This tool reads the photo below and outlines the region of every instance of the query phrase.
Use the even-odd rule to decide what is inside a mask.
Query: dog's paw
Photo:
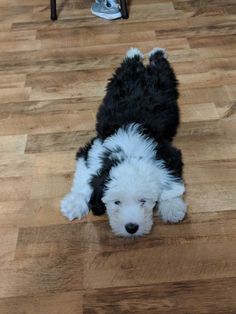
[[[88,214],[89,210],[87,202],[85,200],[83,195],[81,194],[75,196],[73,193],[69,193],[61,202],[61,213],[71,221],[76,218],[80,219],[86,215]]]
[[[135,58],[133,57],[138,56],[142,59],[144,58],[144,56],[141,51],[137,48],[131,48],[127,51],[126,56],[128,58]]]
[[[183,220],[186,214],[187,210],[187,206],[185,202],[179,197],[171,199],[163,201],[162,201],[159,203],[158,214],[160,217],[164,222],[177,223]]]
[[[168,56],[168,55],[165,49],[163,48],[162,48],[157,47],[153,49],[149,52],[148,56],[149,54],[149,59],[152,60],[153,58],[157,58],[158,59],[162,57],[166,58],[167,60]]]

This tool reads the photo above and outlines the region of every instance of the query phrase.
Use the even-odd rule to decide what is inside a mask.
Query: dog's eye
[[[139,202],[142,206],[146,203],[146,200],[144,199],[140,199]]]
[[[113,203],[116,205],[120,205],[122,203],[118,200]]]

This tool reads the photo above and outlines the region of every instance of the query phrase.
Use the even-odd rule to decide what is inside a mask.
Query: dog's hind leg
[[[144,56],[141,51],[137,48],[131,48],[127,51],[126,56],[126,58],[130,58],[129,59],[137,57],[141,60],[143,60]]]
[[[155,47],[157,48],[152,49],[149,53],[149,60],[151,65],[156,66],[156,62],[157,63],[159,59],[163,58],[167,59],[168,57],[168,55],[165,49],[163,48]]]
[[[112,81],[111,82],[117,83],[117,81],[122,81],[127,84],[130,80],[130,83],[137,78],[137,73],[140,72],[145,71],[145,68],[142,62],[143,62],[144,56],[141,51],[137,48],[130,48],[127,52],[123,61],[118,69],[117,69]]]
[[[116,70],[108,84],[106,94],[100,107],[97,114],[97,120],[96,129],[99,137],[104,139],[111,135],[123,125],[134,122],[134,110],[131,109],[131,104],[136,107],[136,102],[143,98],[143,86],[145,86],[145,78],[146,68],[143,63],[143,54],[136,48],[131,48],[127,53],[122,63]]]
[[[127,52],[123,61],[120,66],[116,71],[115,75],[112,80],[111,82],[112,82],[116,83],[120,81],[124,82],[124,85],[128,84],[129,81],[129,85],[130,84],[138,78],[138,73],[146,71],[145,70],[145,68],[143,64],[144,55],[142,53],[138,48],[130,48]]]
[[[161,48],[155,48],[149,52],[149,60],[150,64],[148,67],[148,71],[149,79],[152,81],[158,83],[157,88],[160,89],[169,94],[172,93],[171,97],[172,96],[174,96],[177,101],[178,95],[177,87],[178,83],[174,71],[171,66],[168,60],[167,59],[167,53],[165,49]]]
[[[167,54],[165,49],[159,48],[154,48],[149,54],[149,59],[150,63],[147,67],[146,76],[146,82],[147,94],[152,96],[152,109],[155,114],[149,121],[152,121],[152,125],[149,123],[148,127],[156,134],[158,140],[163,139],[171,141],[176,133],[179,122],[179,111],[177,101],[179,95],[177,87],[178,87],[178,82],[176,78],[175,73],[167,59]]]

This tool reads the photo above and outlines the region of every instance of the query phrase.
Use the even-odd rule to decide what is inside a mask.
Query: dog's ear
[[[183,167],[182,156],[181,151],[166,141],[163,141],[158,144],[157,155],[156,153],[156,158],[159,159],[163,160],[165,164],[165,166],[172,174],[178,178],[182,178],[182,173]]]
[[[99,196],[95,195],[95,193],[93,193],[90,200],[89,205],[89,206],[92,211],[94,215],[102,215],[106,212],[106,208],[104,204]]]
[[[108,154],[103,157],[102,165],[103,163],[103,165],[97,174],[93,176],[90,183],[93,190],[89,204],[90,208],[95,215],[101,215],[105,213],[106,212],[106,208],[104,203],[103,203],[102,199],[104,195],[104,191],[106,187],[106,184],[109,180],[109,174],[112,167],[117,164],[117,160],[112,159],[114,158],[109,158],[109,154]]]
[[[103,197],[106,179],[107,178],[103,175],[101,174],[93,177],[91,184],[93,188],[93,192],[90,199],[89,206],[92,211],[94,215],[102,215],[106,212],[106,208],[103,202],[102,201],[102,197]]]

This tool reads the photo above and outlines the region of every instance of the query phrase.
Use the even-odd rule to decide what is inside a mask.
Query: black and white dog
[[[149,54],[149,65],[145,66],[142,62],[144,55],[136,48],[131,48],[127,53],[126,57],[109,82],[107,88],[107,92],[97,114],[97,136],[83,148],[78,151],[76,157],[77,161],[75,175],[71,191],[61,202],[61,208],[62,214],[71,220],[85,216],[91,209],[96,216],[107,212],[112,230],[115,234],[125,236],[140,236],[150,232],[153,222],[153,210],[159,214],[164,222],[176,223],[182,220],[186,213],[186,205],[182,198],[185,189],[182,177],[182,165],[181,152],[171,144],[172,140],[176,133],[179,122],[179,112],[177,102],[178,97],[177,82],[174,72],[167,60],[165,49],[154,48]]]

